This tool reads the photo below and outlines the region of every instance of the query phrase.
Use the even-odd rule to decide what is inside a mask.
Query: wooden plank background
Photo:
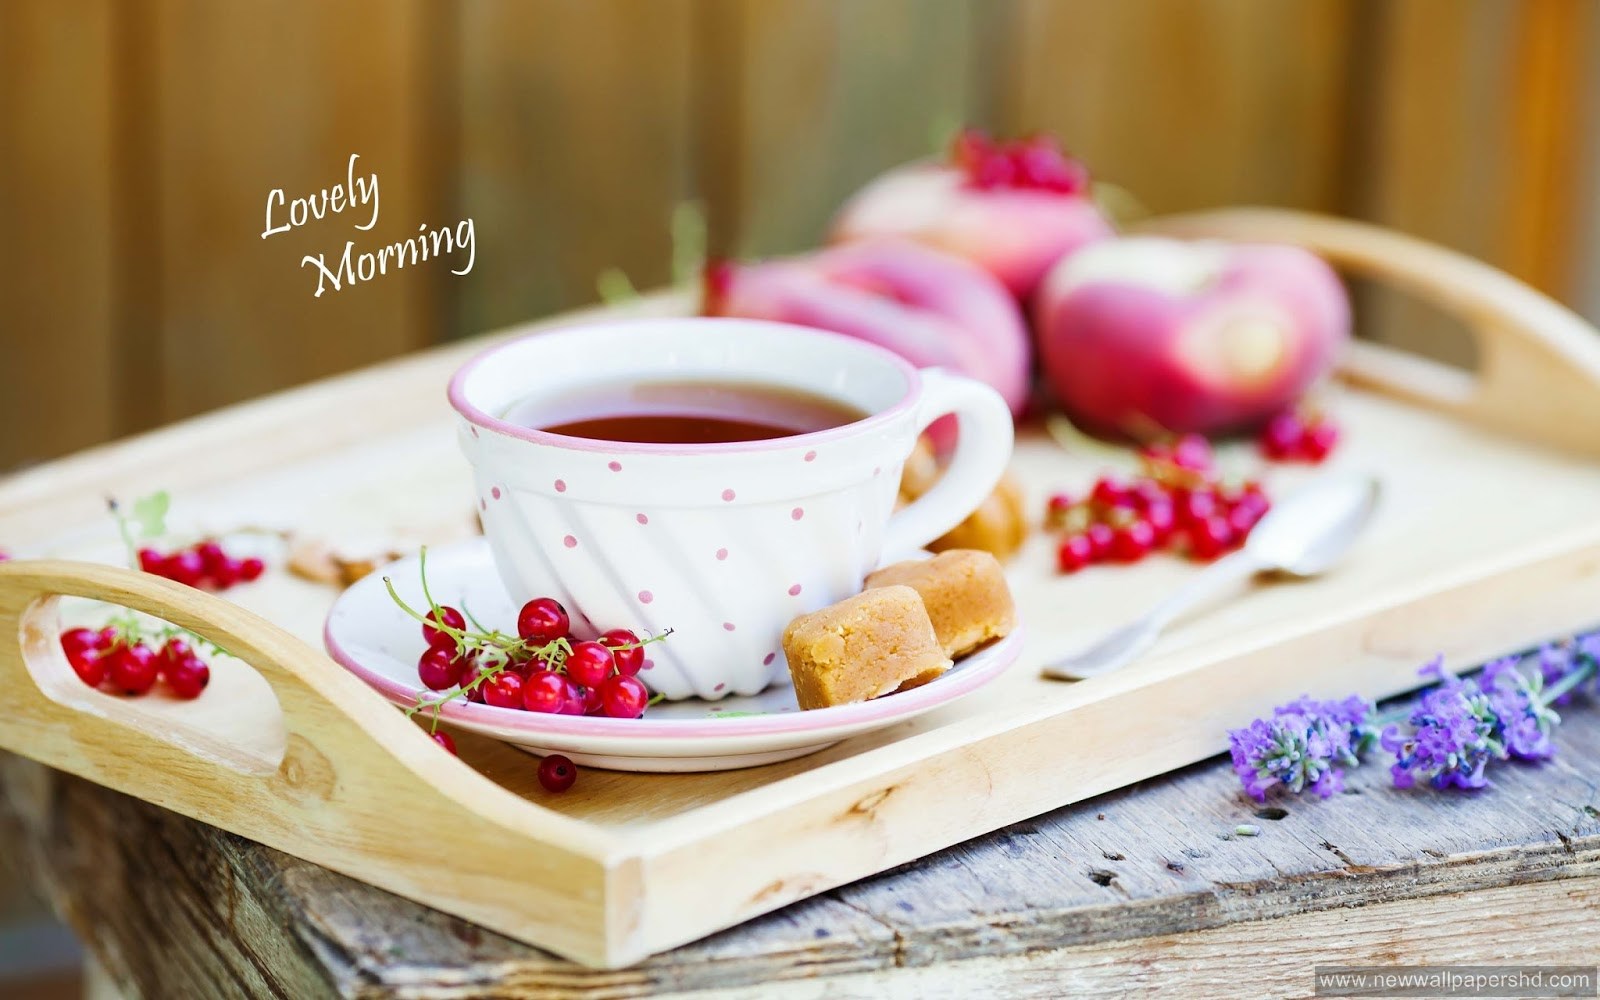
[[[672,207],[692,198],[706,207],[714,252],[774,255],[813,244],[841,198],[880,169],[931,152],[963,120],[1006,132],[1053,130],[1097,170],[1158,212],[1242,202],[1298,206],[1378,220],[1478,255],[1575,304],[1600,303],[1593,286],[1595,79],[1600,13],[1589,0],[1123,0],[474,0],[451,6],[412,0],[221,5],[198,0],[7,0],[0,8],[0,398],[0,471],[428,344],[593,301],[596,273],[618,265],[644,286],[667,279]],[[370,246],[471,216],[479,246],[471,275],[429,264],[314,299],[315,272],[298,264],[302,253]],[[261,240],[266,192],[281,186],[291,199],[340,180],[351,151],[380,176],[381,222],[367,235],[340,218]],[[1363,291],[1365,331],[1459,359],[1470,356],[1448,326],[1404,303]]]

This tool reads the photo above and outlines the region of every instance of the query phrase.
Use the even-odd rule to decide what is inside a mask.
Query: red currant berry
[[[1015,179],[1015,168],[1010,158],[1002,153],[995,152],[978,160],[974,168],[968,171],[969,184],[980,189],[991,189],[1011,186]]]
[[[587,692],[580,686],[574,683],[569,679],[564,679],[564,696],[560,714],[581,716],[585,714],[587,699]]]
[[[187,700],[199,697],[209,683],[210,677],[210,670],[207,664],[192,654],[175,664],[164,668],[163,675],[166,683],[176,697]]]
[[[632,675],[617,675],[606,680],[598,690],[604,714],[613,718],[637,718],[643,715],[649,700],[649,694],[644,684]]]
[[[220,544],[213,540],[206,540],[195,546],[194,551],[199,556],[203,568],[206,573],[214,577],[220,569],[226,565],[230,560],[226,553]]]
[[[530,674],[522,686],[523,707],[528,711],[560,714],[566,699],[567,682],[560,674],[549,670],[536,670]]]
[[[577,773],[576,768],[572,761],[563,755],[554,754],[543,758],[538,768],[538,778],[541,785],[547,790],[554,793],[564,792],[571,788],[576,779]]]
[[[1210,442],[1200,434],[1189,433],[1179,437],[1172,447],[1172,463],[1180,468],[1195,472],[1207,472],[1213,468],[1214,454]]]
[[[1325,420],[1308,427],[1300,443],[1300,453],[1314,463],[1319,463],[1327,458],[1339,441],[1339,432],[1337,427]]]
[[[1085,567],[1094,561],[1093,546],[1086,534],[1076,534],[1062,540],[1057,551],[1057,560],[1058,570],[1062,573],[1073,573]]]
[[[198,587],[205,576],[205,570],[200,556],[194,550],[183,550],[169,555],[163,560],[159,575],[188,586]]]
[[[485,690],[488,684],[487,679],[479,683],[478,678],[487,672],[485,668],[478,666],[473,660],[457,657],[456,661],[459,674],[458,684],[465,689],[463,693],[467,701],[480,704],[485,703],[486,697]]]
[[[600,687],[583,688],[584,705],[582,714],[589,716],[604,715],[604,705],[600,693]]]
[[[156,653],[140,643],[116,650],[109,655],[108,675],[114,687],[126,694],[135,696],[147,693],[155,683],[158,671]]]
[[[159,652],[158,661],[158,666],[163,672],[181,663],[187,658],[194,656],[193,650],[185,640],[175,637],[167,640]]]
[[[573,645],[571,653],[567,657],[564,665],[567,674],[574,682],[584,687],[596,687],[612,674],[616,664],[612,651],[600,642],[582,641]]]
[[[1103,523],[1090,524],[1083,535],[1088,539],[1090,545],[1091,561],[1098,562],[1108,558],[1111,554],[1114,531],[1110,526]]]
[[[122,644],[118,631],[113,627],[107,626],[96,633],[95,647],[98,651],[106,652]]]
[[[1169,500],[1162,500],[1151,504],[1144,510],[1144,518],[1153,531],[1156,546],[1164,545],[1170,539],[1176,526],[1176,517],[1174,505]]]
[[[512,671],[502,670],[484,683],[484,700],[490,706],[504,708],[523,708],[523,682],[521,677]]]
[[[1258,520],[1248,508],[1236,506],[1229,511],[1226,518],[1235,538],[1242,542]]]
[[[1155,543],[1155,531],[1149,523],[1144,521],[1133,521],[1114,532],[1111,545],[1111,557],[1117,561],[1127,563],[1137,562],[1149,554]]]
[[[517,629],[519,637],[528,642],[543,646],[567,635],[570,629],[570,618],[565,608],[555,599],[548,597],[540,597],[527,602],[521,609],[518,616]]]
[[[1152,504],[1170,503],[1170,495],[1164,487],[1154,480],[1141,480],[1131,485],[1126,493],[1128,506],[1138,511],[1147,511]]]
[[[162,553],[152,548],[147,547],[138,549],[137,556],[140,568],[145,572],[157,575],[164,575],[164,561],[166,557]]]
[[[265,568],[265,562],[259,557],[249,557],[240,561],[238,568],[239,578],[245,582],[254,582],[263,575]]]
[[[1117,507],[1130,505],[1130,499],[1126,491],[1110,477],[1102,477],[1095,482],[1091,492],[1091,499],[1096,503],[1105,507]]]
[[[62,633],[60,640],[61,646],[68,657],[93,651],[97,648],[98,637],[95,631],[85,628],[80,627],[70,629]]]
[[[1299,417],[1291,411],[1286,411],[1271,418],[1262,430],[1259,440],[1260,448],[1268,458],[1281,461],[1296,455],[1304,435],[1304,427]]]
[[[69,651],[67,655],[69,663],[77,676],[89,687],[99,687],[106,677],[108,656],[92,649]]]
[[[430,738],[445,750],[452,755],[457,755],[457,750],[455,742],[449,733],[440,730],[436,730],[430,734]]]
[[[1224,517],[1213,515],[1191,526],[1189,530],[1190,538],[1190,552],[1197,560],[1208,561],[1215,559],[1234,544],[1234,532],[1232,527]]]
[[[429,646],[418,660],[418,675],[424,686],[433,691],[442,691],[455,687],[459,682],[461,671],[454,649],[436,646]]]
[[[241,575],[241,569],[238,560],[226,559],[211,572],[209,578],[212,586],[218,590],[227,590],[239,583]]]
[[[439,624],[459,632],[465,630],[466,624],[464,617],[459,610],[448,606],[441,606],[434,610],[430,610],[425,617],[430,624],[422,624],[422,632],[424,639],[430,646],[444,645],[452,649],[456,646],[456,638],[434,626]]]
[[[611,649],[617,670],[621,674],[629,676],[636,675],[642,667],[644,657],[644,650],[637,635],[628,629],[612,629],[603,633],[597,640],[601,644]]]
[[[1202,521],[1216,513],[1218,504],[1216,495],[1210,489],[1197,489],[1180,492],[1175,499],[1175,518],[1177,523],[1183,525],[1191,525]]]

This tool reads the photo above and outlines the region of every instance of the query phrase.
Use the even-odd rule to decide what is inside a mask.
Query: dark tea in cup
[[[760,383],[727,381],[687,380],[598,384],[557,394],[542,394],[524,399],[507,410],[505,420],[520,426],[576,438],[618,442],[691,445],[761,441],[834,428],[863,419],[867,414],[851,405],[807,390]]]

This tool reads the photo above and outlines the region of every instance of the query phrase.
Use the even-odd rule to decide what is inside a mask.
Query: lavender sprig
[[[1263,802],[1271,788],[1281,786],[1295,795],[1308,788],[1325,799],[1343,790],[1343,767],[1357,766],[1360,754],[1370,746],[1375,736],[1372,704],[1355,696],[1339,701],[1320,702],[1304,696],[1275,710],[1271,719],[1258,719],[1245,729],[1232,730],[1229,734],[1232,763],[1247,792]]]
[[[1566,703],[1600,672],[1600,632],[1558,645],[1547,645],[1525,660],[1514,656],[1492,662],[1475,678],[1459,678],[1444,668],[1442,655],[1424,666],[1420,675],[1439,681],[1410,707],[1379,719],[1371,702],[1354,695],[1341,701],[1320,701],[1303,696],[1244,728],[1229,731],[1230,754],[1246,793],[1261,801],[1275,788],[1294,795],[1308,789],[1325,798],[1343,790],[1344,768],[1354,767],[1376,743],[1395,757],[1390,772],[1396,787],[1410,787],[1422,779],[1435,788],[1478,789],[1490,784],[1486,772],[1490,762],[1510,759],[1545,760],[1555,753],[1550,734],[1561,718],[1552,706]]]

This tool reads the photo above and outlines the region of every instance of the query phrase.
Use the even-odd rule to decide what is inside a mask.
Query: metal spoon
[[[1244,547],[1207,568],[1142,617],[1114,631],[1077,654],[1043,668],[1044,675],[1074,681],[1108,673],[1137,658],[1153,644],[1161,631],[1184,613],[1248,577],[1264,571],[1277,571],[1298,577],[1314,576],[1330,568],[1346,551],[1371,518],[1381,491],[1375,478],[1356,476],[1336,476],[1320,479],[1273,506],[1251,532]]]

